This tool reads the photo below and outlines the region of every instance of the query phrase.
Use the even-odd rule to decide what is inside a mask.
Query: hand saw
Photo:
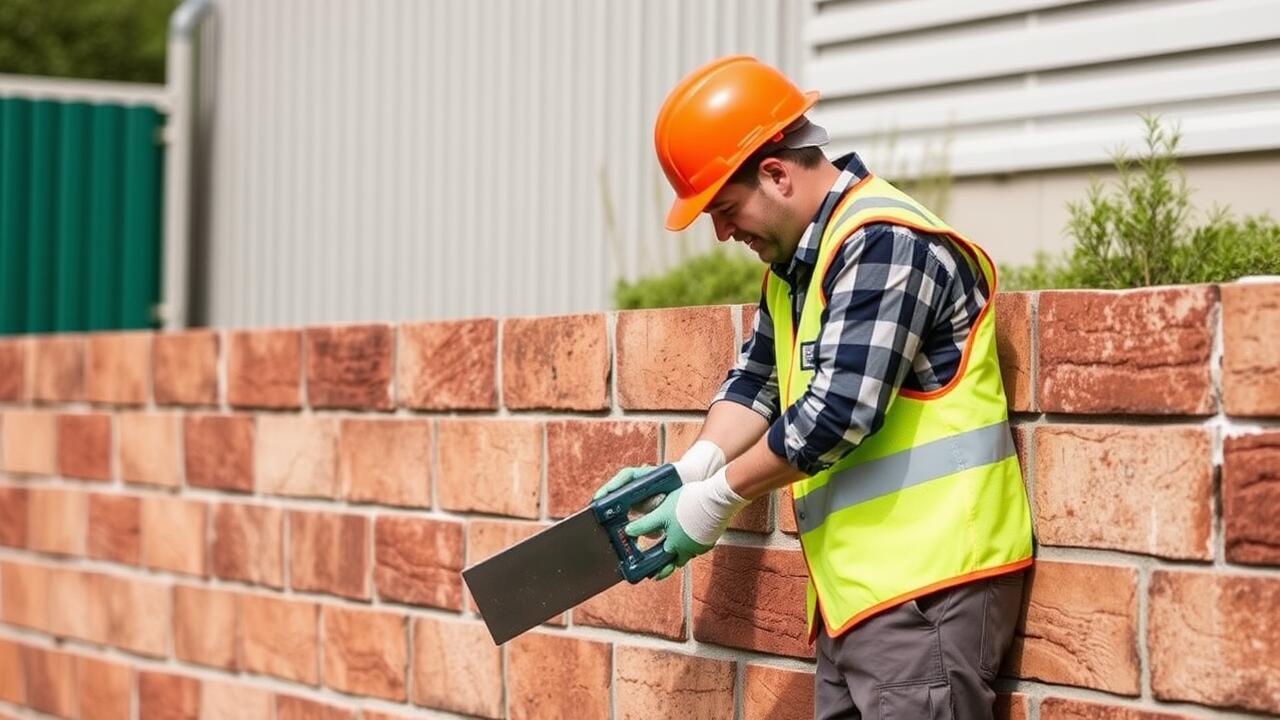
[[[644,550],[625,531],[632,507],[658,495],[668,494],[681,486],[681,480],[674,467],[666,463],[592,503],[585,509],[492,557],[463,570],[462,575],[493,638],[498,646],[510,639],[624,580],[634,584],[656,573],[675,557],[664,550],[661,541]]]

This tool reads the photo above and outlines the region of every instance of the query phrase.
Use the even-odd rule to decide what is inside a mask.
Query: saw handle
[[[633,538],[624,531],[629,521],[629,512],[633,506],[658,495],[670,494],[683,485],[681,479],[672,464],[664,464],[647,473],[592,503],[592,507],[598,522],[605,528],[616,553],[619,557],[622,574],[630,583],[635,584],[654,574],[675,558],[675,554],[666,552],[661,541],[647,550],[642,550]]]

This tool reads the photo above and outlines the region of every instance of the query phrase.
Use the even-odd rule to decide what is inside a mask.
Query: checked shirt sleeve
[[[829,298],[817,343],[814,376],[807,391],[772,423],[766,435],[770,450],[810,476],[831,466],[881,427],[894,397],[921,350],[924,339],[937,320],[950,293],[953,276],[935,254],[929,242],[907,228],[885,224],[871,224],[850,235],[823,282]]]
[[[720,390],[712,400],[712,404],[724,400],[739,403],[757,412],[771,424],[780,415],[778,377],[775,363],[773,325],[765,302],[762,297],[753,322],[753,331],[742,347],[734,367],[730,370]]]

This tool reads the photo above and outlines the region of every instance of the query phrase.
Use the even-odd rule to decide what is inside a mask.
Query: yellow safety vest
[[[829,635],[837,636],[874,614],[939,589],[1028,567],[1032,561],[1031,521],[1026,494],[1008,423],[1006,400],[997,359],[993,301],[989,299],[971,329],[955,376],[944,387],[928,392],[900,389],[891,401],[882,427],[830,469],[793,483],[794,509],[808,571],[807,612],[811,639],[817,635],[816,610],[820,610]],[[821,239],[817,262],[800,315],[798,331],[794,328],[788,282],[769,271],[764,290],[775,331],[775,357],[784,408],[802,398],[814,375],[813,362],[803,363],[799,348],[818,340],[825,303],[822,279],[846,238],[868,223],[886,222],[949,238],[972,257],[984,275],[993,296],[996,289],[995,266],[984,252],[903,192],[872,175],[848,191],[833,212]]]

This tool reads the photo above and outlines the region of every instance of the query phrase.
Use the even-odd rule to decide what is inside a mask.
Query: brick
[[[361,716],[361,720],[409,720],[409,716],[399,715],[395,715],[364,709]]]
[[[552,517],[564,517],[584,508],[590,501],[594,491],[622,468],[630,466],[656,465],[658,458],[658,422],[567,420],[547,423],[547,445],[548,451],[547,474],[548,512]]]
[[[1152,690],[1157,699],[1176,700],[1280,714],[1280,625],[1276,624],[1274,609],[1280,606],[1280,582],[1277,578],[1155,570],[1150,579],[1147,634]]]
[[[23,668],[26,684],[26,703],[30,708],[61,717],[74,717],[79,706],[75,656],[67,653],[27,646],[22,647]]]
[[[814,717],[814,672],[787,669],[752,663],[746,665],[743,683],[743,720],[806,720]]]
[[[422,617],[415,620],[413,629],[412,686],[412,700],[416,704],[436,709],[490,718],[499,718],[503,715],[502,650],[494,644],[483,623]]]
[[[438,322],[407,323],[400,325],[397,370],[397,396],[401,406],[423,410],[489,410],[497,408],[496,373],[497,343],[497,320],[480,319]]]
[[[0,639],[0,701],[22,706],[25,702],[25,676],[23,670],[22,646],[8,640]]]
[[[119,495],[93,494],[89,496],[88,513],[88,531],[86,553],[92,558],[134,565],[139,564],[140,552],[140,502],[138,497]]]
[[[1027,695],[1022,693],[997,693],[993,711],[994,720],[1028,720],[1030,716],[1029,699]]]
[[[1221,286],[1223,334],[1222,385],[1224,410],[1229,414],[1243,416],[1280,416],[1280,362],[1277,358],[1273,341],[1275,328],[1280,326],[1280,283],[1261,284],[1230,284]]]
[[[79,682],[80,720],[130,720],[132,709],[133,670],[127,665],[81,656],[77,660],[77,673]]]
[[[1139,661],[1137,649],[1137,572],[1129,567],[1042,561],[1037,562],[1030,574],[1024,613],[1010,655],[1003,664],[1004,671],[1020,678],[1091,688],[1124,695],[1137,695],[1139,690]]]
[[[219,401],[218,368],[219,337],[216,332],[205,330],[194,330],[185,332],[157,334],[154,339],[154,386],[156,404],[187,405],[216,405]]]
[[[472,518],[467,523],[466,549],[467,559],[464,566],[470,566],[489,558],[501,551],[514,545],[549,527],[551,523],[514,521],[491,520]],[[547,621],[547,624],[564,626],[566,614],[562,613]],[[470,611],[475,612],[477,608],[473,599],[468,595],[467,606]]]
[[[776,493],[770,493],[758,498],[732,518],[728,528],[760,533],[768,533],[772,531],[773,517],[771,510],[771,496]],[[673,462],[679,459],[697,439],[702,426],[701,420],[687,422],[665,422],[664,462]]]
[[[180,660],[208,666],[234,670],[238,667],[236,640],[238,624],[237,598],[234,593],[192,586],[180,586],[173,587],[173,626],[174,654]]]
[[[68,638],[77,638],[94,642],[104,642],[108,636],[107,615],[93,600],[98,587],[98,575],[61,567],[54,567],[49,570],[47,587],[48,623],[44,629],[51,634]]]
[[[93,575],[91,587],[95,588],[90,594],[105,616],[105,643],[140,654],[156,657],[167,657],[167,644],[171,622],[171,593],[168,584],[120,578],[107,575]]]
[[[337,451],[338,425],[334,418],[309,416],[262,415],[257,418],[255,450],[255,472],[259,491],[270,494],[335,498],[338,494]]]
[[[1151,711],[1129,707],[1089,702],[1057,697],[1048,697],[1041,702],[1039,717],[1043,720],[1190,720],[1190,716],[1178,714]]]
[[[374,420],[352,419],[341,421],[339,435],[339,477],[344,497],[354,501],[429,508],[431,502],[431,426],[427,420]]]
[[[437,499],[443,509],[458,511],[475,511],[529,518],[538,517],[539,511],[543,448],[543,424],[535,421],[485,419],[481,420],[441,420],[437,427],[437,444],[439,459],[439,475],[437,479]]]
[[[313,407],[388,410],[392,408],[391,388],[394,336],[392,328],[387,325],[356,325],[350,326],[306,328],[305,336],[308,402]]]
[[[255,434],[254,417],[246,415],[193,415],[185,418],[183,429],[186,483],[190,486],[242,492],[253,492],[255,477]],[[264,426],[268,421],[264,418]]]
[[[367,580],[369,560],[368,519],[362,516],[331,513],[315,513],[291,511],[289,515],[290,556],[289,561],[291,584],[295,590],[324,592],[356,599],[369,599],[369,592]]]
[[[68,477],[90,480],[108,481],[111,477],[111,415],[103,413],[59,414],[57,422],[58,474]]]
[[[30,488],[28,499],[28,548],[40,552],[68,555],[83,555],[87,530],[87,494],[76,490],[45,487]]]
[[[610,628],[631,632],[645,633],[677,640],[686,639],[686,630],[683,606],[683,572],[678,572],[662,582],[644,582],[634,586],[629,583],[621,583],[585,601],[572,610],[573,624]]]
[[[142,405],[147,402],[150,395],[152,332],[111,332],[90,334],[87,343],[85,381],[87,399],[91,402],[118,405]]]
[[[354,712],[347,709],[315,702],[297,697],[276,695],[275,700],[276,711],[275,720],[354,720],[355,716]]]
[[[150,720],[199,720],[201,683],[193,678],[156,672],[140,671],[138,677],[139,718]]]
[[[795,550],[722,545],[692,562],[693,635],[696,640],[768,653],[803,658],[812,658],[805,615],[805,592],[807,569],[801,551]]]
[[[73,402],[85,399],[85,353],[86,343],[83,335],[58,335],[33,337],[31,349],[32,398],[37,401],[56,402]]]
[[[244,718],[253,718],[266,719],[271,717],[273,702],[273,695],[266,690],[224,682],[204,682],[202,688],[200,706],[200,720],[240,720]]]
[[[1026,412],[1035,410],[1033,397],[1034,383],[1032,372],[1033,348],[1032,344],[1031,293],[1019,292],[997,292],[994,301],[998,354],[1003,384],[1010,412]]]
[[[510,409],[602,410],[609,407],[609,387],[610,359],[605,317],[599,313],[549,317],[505,319],[502,325],[502,372],[503,402]]]
[[[406,642],[406,617],[392,613],[344,609],[334,606],[325,606],[323,613],[324,632],[323,655],[325,684],[333,689],[354,694],[374,696],[403,702],[406,698],[407,647]]]
[[[207,509],[206,503],[171,497],[150,496],[142,498],[141,513],[141,562],[147,567],[194,575],[205,575],[205,536]]]
[[[0,452],[4,470],[8,473],[30,475],[54,475],[57,471],[56,441],[57,437],[56,414],[44,411],[9,411],[0,416],[0,429],[3,433],[3,447]]]
[[[1035,522],[1039,542],[1044,545],[1063,545],[1121,550],[1179,559],[1211,559],[1213,472],[1210,435],[1203,427],[1175,426],[1131,427],[1096,425],[1046,425],[1035,428]]]
[[[0,339],[0,402],[25,402],[31,397],[31,373],[27,372],[33,367],[28,359],[30,357],[32,341],[27,338]]]
[[[119,452],[119,470],[121,478],[124,482],[171,487],[179,486],[182,461],[179,450],[180,432],[180,416],[169,414],[134,412],[127,412],[118,414]]]
[[[283,511],[278,508],[240,504],[218,504],[213,511],[213,535],[210,548],[210,569],[212,574],[220,578],[279,588],[283,587]]]
[[[616,713],[622,717],[689,717],[731,720],[734,716],[735,664],[731,661],[714,659],[639,647],[619,646],[616,650]]]
[[[239,643],[241,663],[245,670],[315,685],[319,682],[319,606],[313,603],[255,594],[240,594],[239,609],[242,626]]]
[[[302,349],[302,332],[295,330],[232,331],[228,336],[227,361],[227,400],[230,405],[238,407],[287,409],[301,407]]]
[[[703,307],[618,312],[616,335],[618,402],[621,408],[632,410],[705,410],[733,363],[735,352],[735,335],[729,306]]]
[[[1040,411],[1075,413],[1185,414],[1208,415],[1216,410],[1209,365],[1213,330],[1212,312],[1217,297],[1214,286],[1184,286],[1117,292],[1085,291],[1043,292],[1039,294],[1037,331],[1039,346],[1037,399]]]
[[[0,487],[0,545],[23,548],[27,545],[28,493],[27,488],[17,487]]]
[[[462,608],[462,582],[464,526],[462,522],[390,516],[377,517],[375,528],[375,560],[374,581],[379,597],[386,600],[457,610]]]
[[[1226,554],[1228,561],[1249,564],[1280,565],[1280,528],[1275,521],[1275,508],[1280,507],[1280,432],[1273,431],[1254,435],[1225,438],[1223,451],[1222,488]]]
[[[557,717],[589,718],[607,718],[610,714],[610,685],[612,673],[611,646],[607,643],[534,631],[514,638],[508,645],[507,671],[508,717],[515,720]]]
[[[46,567],[24,563],[5,562],[0,564],[0,618],[6,623],[42,630],[49,628],[49,585],[50,571]]]

